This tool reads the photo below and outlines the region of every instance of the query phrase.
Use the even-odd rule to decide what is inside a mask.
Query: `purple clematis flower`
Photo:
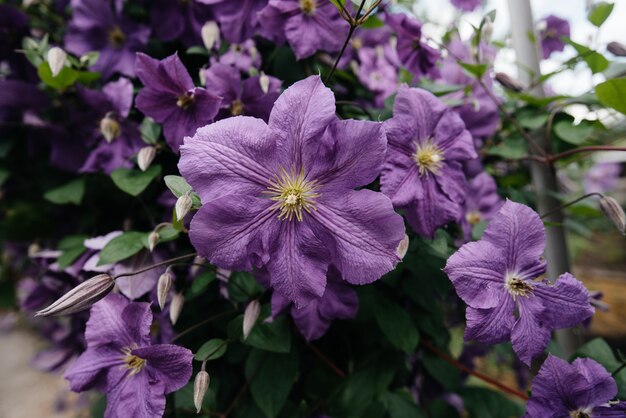
[[[415,75],[436,77],[438,74],[436,63],[440,56],[439,52],[425,43],[422,38],[422,23],[408,15],[403,13],[388,14],[386,20],[389,26],[393,29],[397,36],[397,50],[400,61],[404,67]]]
[[[495,180],[487,172],[483,172],[468,181],[468,186],[467,197],[464,204],[465,214],[461,221],[461,226],[463,230],[465,241],[471,240],[473,226],[481,222],[491,220],[492,218],[502,205],[503,201],[497,192],[497,186]]]
[[[432,237],[437,228],[449,222],[459,220],[463,214],[462,206],[466,195],[466,181],[461,162],[477,157],[470,133],[466,130],[460,117],[428,91],[404,86],[400,88],[395,100],[393,117],[384,123],[389,143],[380,180],[382,192],[391,198],[394,207],[403,210],[411,227],[420,234]]]
[[[382,166],[386,143],[381,123],[336,119],[333,95],[317,75],[291,85],[276,101],[267,124],[259,119],[241,116],[226,119],[200,129],[193,138],[187,138],[181,149],[180,171],[202,200],[203,206],[193,217],[190,228],[190,239],[199,254],[223,269],[250,270],[254,267],[267,269],[273,289],[300,307],[324,295],[328,265],[335,265],[345,280],[353,284],[366,284],[374,281],[393,268],[399,260],[396,249],[404,235],[403,219],[395,213],[387,196],[370,190],[353,190],[371,183],[377,177]]]
[[[222,119],[227,117],[243,115],[256,117],[267,121],[273,105],[280,93],[281,81],[275,77],[267,76],[253,76],[243,81],[239,71],[233,71],[232,67],[221,63],[215,63],[209,69],[204,71],[205,87],[209,90],[222,97],[221,108],[216,119]]]
[[[105,413],[105,418],[128,416],[137,417],[149,417],[162,416],[165,406],[165,395],[175,391],[185,385],[191,377],[193,355],[190,350],[175,345],[165,344],[150,345],[150,326],[153,321],[149,303],[130,302],[121,295],[111,294],[93,306],[86,327],[87,350],[69,367],[65,374],[73,391],[80,392],[94,388],[107,393],[107,407]]]
[[[476,9],[481,4],[481,0],[451,0],[451,3],[456,7],[461,10],[466,11],[472,11]]]
[[[258,14],[267,4],[269,0],[197,0],[198,2],[213,5],[213,10],[220,24],[222,36],[230,43],[241,43],[251,38],[257,32],[260,27]]]
[[[355,317],[358,311],[358,297],[356,292],[352,287],[342,280],[338,271],[332,265],[329,269],[326,287],[322,297],[312,301],[305,307],[299,309],[280,293],[274,292],[272,296],[272,316],[275,317],[288,309],[293,321],[307,341],[316,340],[323,336],[335,319],[350,319]]]
[[[137,75],[145,86],[136,97],[136,107],[146,115],[152,117],[155,121],[163,124],[164,135],[169,145],[176,153],[185,136],[192,136],[198,128],[212,122],[217,114],[221,102],[221,98],[203,88],[195,87],[189,74],[176,53],[160,61],[154,59],[142,53],[137,53]]]
[[[352,36],[350,41],[339,62],[338,66],[341,68],[345,68],[353,61],[359,59],[358,54],[362,48],[375,48],[379,46],[383,46],[387,49],[391,34],[391,31],[388,26],[383,26],[379,28],[368,28],[358,27]]]
[[[135,74],[135,53],[144,49],[147,43],[150,32],[149,28],[134,22],[122,14],[122,2],[116,0],[113,5],[107,0],[72,0],[72,16],[65,39],[65,48],[70,52],[79,56],[91,51],[97,51],[101,54],[92,69],[101,73],[103,78],[107,79],[117,72],[132,78]]]
[[[613,191],[617,187],[621,170],[621,164],[614,162],[603,162],[594,164],[590,169],[585,172],[583,179],[583,188],[586,193],[604,193]]]
[[[590,303],[588,290],[569,273],[563,273],[553,285],[546,280],[536,280],[546,272],[546,264],[542,257],[546,239],[542,221],[534,211],[525,205],[507,201],[490,222],[481,240],[466,244],[450,257],[444,270],[450,278],[459,296],[468,306],[466,312],[467,327],[465,334],[466,340],[474,339],[485,344],[494,344],[510,340],[517,355],[526,365],[543,352],[549,341],[551,330],[570,327],[580,323],[591,316],[594,310]]]
[[[153,35],[159,39],[165,41],[170,41],[178,39],[186,46],[198,45],[202,45],[201,30],[203,25],[214,18],[211,8],[198,1],[164,0],[155,0],[150,2],[150,18]]]
[[[594,418],[604,416],[624,416],[624,410],[619,414],[610,415],[611,407],[607,404],[617,393],[617,386],[611,375],[597,362],[588,358],[578,358],[571,365],[566,361],[549,354],[532,383],[532,394],[528,402],[524,418]],[[618,412],[619,406],[612,411]]]
[[[359,59],[359,64],[355,63],[355,71],[358,78],[364,86],[374,93],[374,103],[377,107],[382,108],[386,99],[397,91],[398,85],[398,68],[390,58],[390,54],[395,53],[388,44],[384,47],[380,46],[375,48],[363,47],[359,49],[357,55]]]
[[[211,57],[211,65],[218,63],[232,66],[238,69],[243,73],[252,73],[251,69],[259,69],[261,66],[261,56],[257,49],[254,40],[248,40],[241,44],[231,44],[228,50],[217,59]]]
[[[564,50],[565,42],[561,39],[564,37],[570,37],[570,26],[568,21],[553,15],[549,15],[539,23],[541,27],[539,35],[541,42],[542,53],[544,59],[548,58],[553,52],[559,52]]]
[[[330,2],[326,0],[270,0],[268,5],[260,12],[259,16],[262,29],[262,35],[277,43],[282,43],[286,40],[292,48],[298,60],[311,56],[318,50],[329,52],[338,52],[342,45],[342,36],[338,36],[338,33],[347,33],[348,23],[342,19],[336,7]]]

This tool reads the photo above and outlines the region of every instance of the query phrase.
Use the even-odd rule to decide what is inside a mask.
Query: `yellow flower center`
[[[437,175],[443,165],[444,157],[442,151],[430,140],[429,140],[422,144],[416,142],[416,150],[412,157],[417,164],[420,177],[427,176],[431,173]]]
[[[238,99],[234,101],[233,102],[230,109],[233,116],[238,116],[243,114],[244,112],[244,107],[243,103],[239,100]]]
[[[505,286],[509,292],[513,297],[514,300],[519,296],[525,297],[532,293],[533,289],[531,285],[526,281],[513,276],[506,278]]]
[[[125,34],[124,34],[119,26],[115,26],[109,33],[108,35],[110,44],[115,47],[118,48],[122,46],[126,38]]]
[[[317,8],[316,1],[317,0],[300,0],[299,3],[300,8],[304,14],[310,16],[314,14]]]
[[[176,104],[179,107],[183,109],[187,109],[194,101],[194,96],[191,94],[185,93],[185,94],[178,96]]]
[[[126,369],[130,370],[129,376],[135,375],[141,371],[145,365],[146,360],[132,354],[132,348],[128,347],[125,347],[122,349],[124,365],[122,367]]]
[[[270,185],[264,193],[271,195],[270,199],[276,202],[270,209],[272,211],[279,210],[278,219],[291,221],[295,218],[298,222],[303,220],[303,212],[310,213],[315,209],[315,198],[319,197],[319,193],[315,193],[316,185],[316,181],[307,181],[303,167],[297,175],[293,166],[290,172],[281,167],[280,174],[275,176],[275,181],[269,181]]]
[[[363,47],[363,42],[361,38],[357,37],[356,37],[352,39],[352,47],[355,49],[359,49]]]
[[[571,411],[570,416],[572,418],[590,418],[590,415],[588,411],[582,410]]]
[[[477,211],[471,211],[466,214],[466,221],[471,225],[475,225],[479,223],[482,219],[482,218],[481,214]]]

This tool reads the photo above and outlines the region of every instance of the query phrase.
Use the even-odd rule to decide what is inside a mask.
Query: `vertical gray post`
[[[534,23],[530,0],[508,0],[513,45],[515,50],[520,80],[526,85],[530,85],[541,75],[539,63],[539,46],[537,42],[538,37],[534,29]],[[547,268],[550,280],[554,281],[560,274],[570,271],[570,263],[565,233],[562,226],[563,216],[561,211],[556,211],[544,220],[559,226],[550,226],[546,228],[547,242],[546,250]],[[551,193],[557,191],[557,182],[553,167],[542,162],[530,161],[530,168],[531,176],[537,199],[537,208],[540,213],[546,213],[559,206],[559,202]],[[570,356],[582,342],[581,335],[577,334],[572,330],[563,330],[556,333],[557,340],[562,349],[565,356]],[[533,139],[545,150],[549,151],[549,145],[546,138],[542,135]],[[544,94],[542,86],[538,84],[531,93],[540,96]]]

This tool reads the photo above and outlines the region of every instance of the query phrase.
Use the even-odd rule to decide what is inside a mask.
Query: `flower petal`
[[[201,208],[194,216],[191,222],[189,236],[194,247],[201,256],[205,257],[213,264],[226,269],[232,269],[251,270],[254,265],[260,266],[268,261],[271,248],[278,245],[275,241],[277,231],[271,229],[269,223],[277,216],[269,210],[273,203],[271,200],[248,196],[236,195],[226,195],[213,200],[205,204]]]
[[[551,330],[541,319],[544,308],[539,298],[532,296],[522,297],[518,298],[519,318],[513,328],[511,335],[511,340],[514,350],[522,362],[529,366],[532,360],[542,354],[549,342],[551,335]]]
[[[542,321],[555,329],[571,327],[579,324],[593,315],[594,309],[589,302],[590,296],[588,291],[582,283],[576,279],[569,273],[564,273],[552,286],[545,283],[537,283],[533,290],[535,295],[540,298],[545,309],[542,314]]]
[[[395,250],[404,236],[404,224],[401,217],[394,212],[390,200],[381,193],[365,189],[358,191],[350,191],[340,194],[322,194],[316,210],[310,216],[315,220],[311,224],[316,236],[320,238],[331,253],[332,263],[340,272],[343,279],[353,284],[366,284],[374,281],[393,269],[399,260]]]
[[[488,242],[482,240],[475,242],[471,242],[464,245],[448,259],[444,270],[452,282],[459,297],[471,307],[480,309],[493,308],[499,305],[503,292],[508,294],[504,288],[506,268],[500,250]]]
[[[281,163],[284,169],[288,169],[294,166],[297,172],[301,168],[305,148],[310,141],[317,140],[335,117],[335,100],[332,91],[324,85],[319,76],[311,76],[295,83],[284,91],[276,101],[270,115],[269,125],[276,136],[277,148],[282,154]]]
[[[578,406],[582,408],[587,407],[598,406],[607,402],[614,398],[617,394],[618,389],[615,381],[611,374],[601,365],[595,361],[589,358],[578,358],[573,362],[573,366],[577,368],[581,375],[584,377],[588,384],[583,396],[579,398],[577,397]]]
[[[107,406],[105,411],[104,418],[118,418],[122,417],[145,418],[163,417],[165,406],[164,383],[160,381],[149,379],[147,373],[143,372],[126,378],[122,378],[117,385],[107,392]]]
[[[509,294],[505,292],[501,292],[496,306],[490,309],[475,309],[469,306],[466,311],[466,321],[465,340],[475,340],[482,343],[489,344],[496,344],[509,340],[515,321],[514,312],[515,306],[514,302]]]
[[[192,374],[192,366],[193,354],[189,349],[171,344],[159,344],[151,346],[138,348],[132,351],[132,354],[146,360],[146,370],[151,377],[164,383],[164,392],[167,394],[177,390],[188,383]]]
[[[119,348],[139,343],[136,339],[137,334],[136,327],[132,329],[127,323],[122,320],[122,311],[129,305],[129,301],[123,296],[116,294],[109,294],[108,296],[95,304],[91,309],[89,319],[86,326],[85,337],[90,348],[99,346],[108,345],[115,346]]]
[[[176,97],[190,89],[194,88],[193,82],[187,70],[178,57],[177,52],[160,61],[152,58],[145,54],[141,53],[136,53],[136,74],[143,84],[151,89],[172,94],[172,99],[174,102]]]
[[[179,164],[180,172],[199,195],[204,203],[232,193],[259,196],[261,191],[266,189],[269,181],[278,171],[275,167],[275,157],[276,149],[275,136],[262,120],[249,117],[240,116],[222,120],[198,130],[193,138],[186,138],[184,145],[180,147],[181,157]]]
[[[101,347],[90,348],[81,354],[69,367],[64,374],[64,378],[69,381],[71,390],[78,392],[95,388],[103,389],[106,385],[106,375],[109,368],[123,366],[123,356],[122,352],[109,346],[99,346]]]

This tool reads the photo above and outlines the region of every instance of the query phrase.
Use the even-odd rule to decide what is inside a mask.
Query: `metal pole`
[[[562,211],[558,210],[554,211],[561,203],[553,196],[558,189],[553,165],[542,162],[530,161],[530,170],[537,201],[537,208],[539,213],[554,212],[543,220],[552,224],[546,228],[547,243],[546,248],[547,269],[550,281],[556,280],[560,274],[570,271],[570,263],[568,249],[564,230],[562,226],[564,220]],[[520,80],[526,85],[531,85],[541,74],[540,66],[538,38],[534,28],[534,23],[530,0],[508,0],[513,46],[515,50]],[[565,356],[570,356],[582,342],[582,336],[572,329],[556,331],[557,340]],[[534,139],[544,150],[549,151],[550,147],[546,137],[542,135]],[[534,83],[538,85],[532,90],[533,95],[544,96],[541,83]]]

